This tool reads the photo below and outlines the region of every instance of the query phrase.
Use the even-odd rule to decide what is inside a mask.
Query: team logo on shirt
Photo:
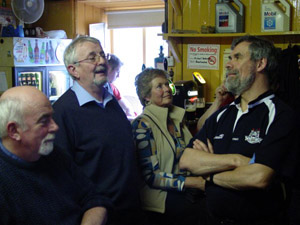
[[[251,144],[256,144],[261,142],[262,140],[263,139],[259,137],[260,133],[260,130],[258,130],[252,129],[249,135],[247,136],[245,136],[245,141],[246,141]]]
[[[223,139],[224,135],[225,134],[221,134],[219,135],[214,137],[214,139]]]

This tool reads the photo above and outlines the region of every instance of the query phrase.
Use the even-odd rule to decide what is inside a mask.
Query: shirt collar
[[[103,87],[107,89],[108,92],[112,95],[113,95],[113,91],[110,84],[109,83],[108,81]]]
[[[170,108],[166,107],[162,107],[152,104],[148,105],[144,108],[144,113],[147,114],[147,112],[151,112],[149,113],[156,115],[154,116],[163,123],[168,120],[167,119],[168,113],[169,113],[170,118],[175,121],[180,123],[183,119],[185,112],[185,110],[181,108],[174,105],[173,104]]]
[[[26,162],[26,161],[22,159],[5,148],[5,147],[2,143],[2,139],[0,139],[0,151],[1,151],[10,158],[14,160],[16,160],[20,162],[24,162],[22,163]]]
[[[252,108],[257,105],[259,105],[259,104],[264,102],[264,100],[272,98],[275,96],[273,92],[270,90],[267,91],[259,96],[254,100],[250,102],[249,101],[248,108]],[[232,104],[236,105],[238,107],[240,106],[241,98],[241,96],[239,96]]]
[[[109,101],[112,100],[112,95],[108,92],[106,88],[103,88],[103,102],[101,102],[95,98],[89,93],[76,81],[74,81],[74,83],[71,89],[75,92],[77,98],[80,106],[82,106],[87,103],[90,102],[95,101],[97,104],[98,105],[104,108]]]

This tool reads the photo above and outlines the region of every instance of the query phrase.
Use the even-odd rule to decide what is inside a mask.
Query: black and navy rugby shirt
[[[248,110],[242,112],[240,105],[241,98],[237,98],[233,103],[222,108],[208,118],[204,126],[189,143],[188,147],[192,147],[193,140],[196,138],[206,143],[207,138],[212,142],[215,154],[221,154],[234,153],[243,155],[251,158],[251,163],[258,163],[263,164],[275,170],[277,176],[276,181],[282,177],[291,177],[296,163],[296,159],[293,155],[295,151],[294,142],[295,144],[295,125],[294,114],[292,110],[270,92],[266,92],[253,101],[249,103]],[[207,183],[206,188],[206,198],[207,208],[210,214],[217,218],[228,218],[239,221],[248,220],[255,220],[266,217],[267,218],[279,212],[283,204],[282,203],[284,197],[280,183],[275,181],[267,190],[261,190],[257,189],[240,191],[224,188],[214,184]]]
[[[206,143],[207,138],[212,142],[215,154],[241,154],[252,159],[250,163],[260,163],[272,168],[276,171],[280,168],[284,158],[289,154],[290,148],[288,147],[293,141],[293,132],[295,127],[294,112],[271,92],[269,91],[260,96],[255,100],[249,103],[248,110],[242,112],[240,105],[241,98],[240,97],[230,104],[222,108],[211,116],[206,122],[204,126],[189,143],[188,147],[192,147],[192,143],[194,139],[199,139]]]

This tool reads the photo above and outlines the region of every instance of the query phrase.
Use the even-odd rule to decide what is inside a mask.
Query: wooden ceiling
[[[101,8],[108,11],[113,10],[125,8],[163,8],[164,6],[164,0],[77,0],[78,2],[87,4],[94,7]]]

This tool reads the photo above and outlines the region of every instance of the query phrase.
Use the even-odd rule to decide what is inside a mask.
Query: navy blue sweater
[[[66,225],[73,225],[80,224],[83,213],[88,209],[97,206],[110,206],[110,201],[95,193],[95,187],[83,173],[79,171],[77,166],[73,162],[58,151],[54,151],[48,156],[42,157],[38,162],[30,163],[13,159],[0,150],[0,225],[51,225],[55,224]]]
[[[80,106],[74,92],[70,88],[65,94],[58,99],[53,106],[55,112],[54,119],[60,128],[56,135],[55,146],[60,149],[65,150],[70,154],[76,163],[97,186],[99,191],[104,194],[112,200],[116,211],[129,211],[139,207],[137,177],[137,170],[131,126],[124,113],[116,100],[114,99],[108,102],[105,108],[100,107],[94,102],[90,102]]]

